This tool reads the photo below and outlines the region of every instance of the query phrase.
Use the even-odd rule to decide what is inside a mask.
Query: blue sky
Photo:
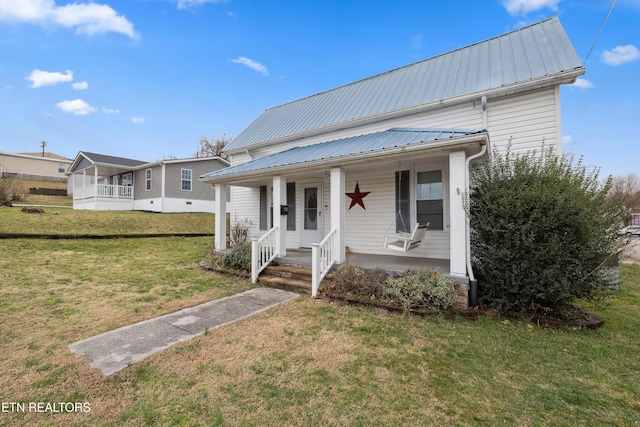
[[[583,63],[596,38],[611,4],[611,0],[506,0],[441,2],[409,0],[326,1],[168,0],[0,0],[0,152],[39,152],[41,140],[47,142],[46,150],[72,158],[81,150],[150,161],[170,157],[190,157],[198,150],[200,137],[237,136],[255,117],[268,108],[480,41],[557,14]],[[601,176],[640,173],[637,125],[640,121],[640,0],[618,0],[586,64],[587,72],[574,86],[564,86],[561,93],[564,148],[584,158],[584,164],[601,167]]]

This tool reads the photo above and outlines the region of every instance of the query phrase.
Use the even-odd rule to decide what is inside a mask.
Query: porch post
[[[98,206],[98,190],[99,186],[98,181],[99,176],[98,171],[98,167],[96,164],[94,167],[94,178],[95,182],[94,187],[95,192],[94,193],[94,202],[95,204],[94,209],[99,211]]]
[[[458,276],[466,277],[466,243],[465,226],[466,216],[463,204],[463,194],[466,190],[465,185],[465,165],[466,155],[464,151],[460,151],[449,154],[449,172],[450,228],[450,274]]]
[[[345,261],[345,204],[344,200],[345,188],[345,173],[343,169],[339,168],[333,168],[330,172],[330,196],[331,228],[337,228],[334,251],[336,255],[336,262],[341,263]]]
[[[282,215],[280,211],[280,207],[286,204],[287,197],[286,190],[286,178],[281,176],[275,176],[273,179],[272,189],[273,187],[273,209],[272,216],[274,225],[279,225],[278,233],[276,235],[276,250],[277,256],[286,256],[286,237],[287,215]]]
[[[215,250],[220,251],[226,250],[226,233],[227,235],[226,218],[227,214],[226,209],[227,184],[215,184],[215,201],[214,205],[215,219]]]

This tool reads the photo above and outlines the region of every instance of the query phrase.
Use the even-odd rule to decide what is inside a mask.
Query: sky
[[[561,87],[563,149],[583,158],[584,165],[600,168],[600,176],[640,173],[640,143],[636,127],[640,122],[640,0],[610,0],[490,0],[486,1],[368,0],[281,1],[231,0],[0,0],[0,152],[41,152],[41,141],[46,141],[46,150],[73,159],[80,150],[147,161],[192,157],[199,148],[199,138],[235,137],[266,109],[481,41],[552,16],[558,16],[587,71],[575,84]]]

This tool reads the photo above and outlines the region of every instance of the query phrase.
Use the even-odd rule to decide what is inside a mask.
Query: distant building
[[[136,210],[158,212],[213,212],[216,196],[214,187],[199,180],[199,176],[212,170],[218,170],[229,166],[229,162],[219,157],[208,157],[181,159],[174,159],[150,162],[81,151],[76,157],[68,171],[69,176],[68,193],[73,195],[73,209],[96,210]],[[229,200],[229,196],[225,194],[225,200]]]
[[[0,176],[6,176],[14,174],[17,178],[50,181],[67,182],[66,170],[71,165],[72,160],[56,154],[47,152],[43,153],[17,153],[13,154],[0,151]]]

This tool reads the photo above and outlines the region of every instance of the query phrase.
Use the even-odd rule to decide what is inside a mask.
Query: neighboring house
[[[53,153],[19,153],[13,154],[0,152],[0,177],[15,173],[17,178],[35,180],[65,182],[67,181],[66,169],[73,161]]]
[[[230,167],[203,175],[201,179],[222,191],[231,185],[232,218],[252,220],[251,236],[259,237],[271,229],[273,252],[283,257],[288,249],[313,246],[323,241],[314,260],[314,275],[321,275],[325,268],[316,266],[327,257],[338,263],[345,261],[345,246],[355,253],[448,260],[449,270],[442,272],[463,283],[471,276],[467,221],[463,200],[469,188],[469,164],[490,155],[493,146],[503,151],[510,144],[514,153],[550,146],[561,152],[560,85],[573,83],[585,71],[558,18],[554,17],[503,35],[267,110],[238,135],[224,150],[232,159]],[[430,224],[423,243],[405,252],[383,247],[384,235],[410,231],[416,222]],[[225,203],[216,205],[216,249],[226,249],[225,232]]]
[[[219,157],[207,157],[183,159],[175,159],[149,162],[80,151],[69,169],[70,191],[73,195],[73,209],[102,210],[137,210],[159,212],[214,212],[215,188],[198,180],[198,176],[206,172],[228,167],[230,163]]]

